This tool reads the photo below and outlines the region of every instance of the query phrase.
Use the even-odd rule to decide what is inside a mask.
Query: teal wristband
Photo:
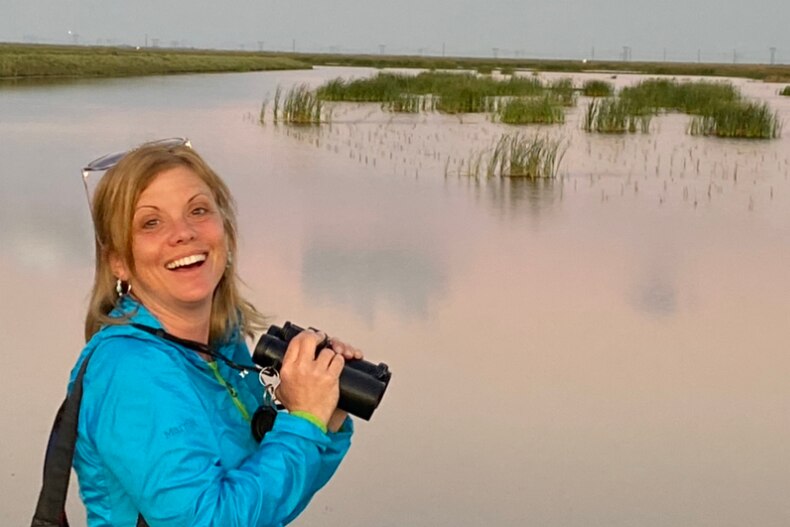
[[[327,433],[327,427],[325,423],[319,418],[313,414],[305,411],[297,411],[299,410],[290,412],[290,416],[291,415],[302,418],[308,421],[313,424],[320,429],[323,433]]]

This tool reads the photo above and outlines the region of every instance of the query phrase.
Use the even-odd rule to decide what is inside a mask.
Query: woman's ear
[[[115,252],[110,252],[108,256],[110,267],[114,276],[122,281],[128,282],[130,275],[129,271],[122,258]]]

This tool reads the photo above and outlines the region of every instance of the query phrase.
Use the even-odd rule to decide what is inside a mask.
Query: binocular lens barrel
[[[382,399],[391,378],[391,373],[385,363],[376,364],[363,360],[352,360],[346,362],[340,376],[340,390],[338,408],[365,420],[369,420]],[[255,348],[252,358],[255,363],[264,368],[269,367],[279,371],[290,340],[303,330],[299,326],[286,322],[283,327],[271,326],[267,333],[261,336]]]

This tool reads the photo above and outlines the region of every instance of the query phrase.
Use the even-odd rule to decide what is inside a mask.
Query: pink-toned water
[[[0,331],[5,345],[1,387],[4,448],[0,454],[0,515],[5,526],[28,522],[38,487],[45,438],[81,342],[81,323],[91,278],[92,244],[79,168],[92,157],[149,139],[185,134],[227,179],[238,200],[242,235],[241,260],[250,299],[280,322],[288,319],[326,329],[362,346],[371,360],[388,362],[395,375],[389,391],[370,423],[359,423],[355,446],[337,476],[296,524],[334,526],[546,526],[786,525],[790,519],[785,493],[790,486],[790,387],[785,349],[790,298],[790,138],[757,143],[685,136],[686,115],[655,117],[650,134],[613,137],[584,134],[578,127],[585,100],[569,111],[566,125],[539,129],[569,142],[558,180],[539,183],[459,177],[461,162],[509,129],[479,116],[389,115],[374,106],[337,105],[333,124],[317,130],[256,125],[260,102],[278,86],[372,73],[368,70],[324,69],[314,71],[115,80],[55,86],[0,89]],[[778,85],[736,81],[747,96],[766,101],[790,122],[790,99],[777,96]],[[74,493],[69,509],[79,521],[82,509]],[[621,74],[612,81],[624,86],[640,78]]]

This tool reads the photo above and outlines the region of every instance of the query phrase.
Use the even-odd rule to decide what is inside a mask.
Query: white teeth
[[[206,254],[196,254],[198,255],[193,255],[182,258],[169,263],[166,266],[167,269],[172,270],[181,267],[204,261],[206,260]]]

